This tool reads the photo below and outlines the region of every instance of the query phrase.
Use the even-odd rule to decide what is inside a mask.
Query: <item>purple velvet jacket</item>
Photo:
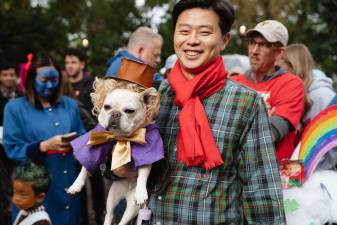
[[[113,149],[114,141],[109,142],[97,145],[88,145],[87,143],[89,139],[91,131],[105,131],[105,128],[98,124],[96,127],[85,134],[77,138],[71,142],[73,148],[73,152],[76,159],[92,174],[99,166],[101,164],[105,162],[109,154]],[[151,124],[146,127],[146,142],[148,143],[143,145],[131,142],[131,154],[133,165],[136,169],[141,166],[151,164],[164,158],[164,152],[163,143],[156,125]]]

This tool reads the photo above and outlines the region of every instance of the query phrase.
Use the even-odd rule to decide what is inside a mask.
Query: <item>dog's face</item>
[[[125,89],[116,89],[110,92],[105,98],[104,103],[98,115],[98,122],[107,130],[114,132],[116,135],[126,137],[124,136],[129,136],[136,130],[145,126],[149,123],[148,113],[147,112],[155,102],[156,105],[160,102],[153,100],[159,97],[159,93],[154,88],[150,88],[140,93],[135,92],[131,90]]]

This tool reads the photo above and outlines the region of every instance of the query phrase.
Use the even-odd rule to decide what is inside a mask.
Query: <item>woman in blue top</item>
[[[9,158],[14,160],[19,163],[31,159],[33,162],[42,164],[47,168],[49,173],[52,177],[52,181],[50,189],[45,198],[44,204],[53,224],[60,225],[75,225],[79,224],[80,212],[80,204],[79,197],[68,195],[65,190],[73,183],[76,177],[76,173],[75,160],[71,152],[69,140],[65,141],[62,135],[72,132],[77,132],[78,136],[86,132],[80,117],[76,102],[70,98],[62,95],[61,87],[62,77],[59,72],[55,67],[50,57],[46,53],[41,53],[33,56],[30,68],[28,69],[25,87],[25,96],[14,100],[8,103],[5,108],[4,119],[4,147]]]

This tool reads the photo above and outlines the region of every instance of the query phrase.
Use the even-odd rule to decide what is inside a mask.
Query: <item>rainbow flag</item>
[[[301,139],[301,146],[299,152],[299,159],[303,161],[304,164],[305,178],[306,179],[311,176],[320,160],[327,152],[337,146],[337,105],[329,107],[321,112],[316,116],[310,122],[305,129]]]

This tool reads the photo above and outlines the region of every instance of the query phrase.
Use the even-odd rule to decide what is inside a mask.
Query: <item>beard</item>
[[[84,73],[80,70],[73,70],[71,71],[70,72],[70,73],[66,71],[66,74],[69,79],[70,82],[76,82],[82,79],[80,78],[83,76],[80,76]]]
[[[75,71],[67,72],[67,74],[68,76],[74,78],[78,77],[79,76],[81,71],[79,70],[73,70]]]

